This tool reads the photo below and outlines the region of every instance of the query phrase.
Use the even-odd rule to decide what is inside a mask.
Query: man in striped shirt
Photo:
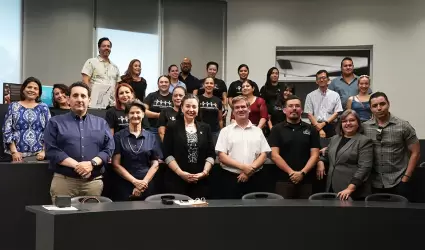
[[[340,97],[337,92],[328,89],[328,80],[329,82],[328,72],[325,70],[319,70],[316,74],[316,83],[318,84],[319,88],[313,91],[307,95],[306,100],[304,112],[308,114],[308,118],[319,133],[321,138],[327,138],[332,137],[335,133],[335,125],[334,125],[339,113],[343,111],[341,103]]]
[[[379,92],[372,94],[369,101],[374,118],[368,121],[364,122],[364,134],[373,140],[374,146],[374,167],[371,174],[372,188],[372,192],[377,193],[389,193],[398,194],[409,198],[409,189],[408,183],[411,177],[420,157],[420,148],[419,141],[416,135],[415,129],[407,122],[391,114],[389,111],[390,104],[385,93]]]

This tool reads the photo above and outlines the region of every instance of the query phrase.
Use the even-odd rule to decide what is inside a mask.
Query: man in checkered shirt
[[[401,195],[409,198],[409,182],[420,157],[420,150],[419,141],[416,135],[415,129],[407,122],[395,116],[389,112],[390,103],[385,93],[377,92],[371,95],[369,102],[374,118],[363,123],[365,135],[371,138],[374,144],[374,167],[371,174],[372,188],[372,193],[389,193]]]

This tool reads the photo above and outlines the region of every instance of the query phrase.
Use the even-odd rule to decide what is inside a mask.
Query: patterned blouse
[[[195,132],[191,133],[186,131],[188,147],[188,162],[191,163],[197,163],[198,155],[198,140],[197,133]]]
[[[17,151],[22,153],[23,157],[26,157],[36,155],[39,151],[43,150],[44,138],[44,131],[48,121],[51,118],[48,106],[44,103],[40,103],[33,108],[26,108],[18,102],[13,102],[8,106],[8,111],[5,116],[5,121],[2,129],[3,135],[3,145],[6,153],[11,154],[9,146],[13,141],[16,144]]]

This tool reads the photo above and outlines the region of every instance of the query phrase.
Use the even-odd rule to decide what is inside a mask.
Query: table
[[[0,250],[33,250],[35,243],[35,216],[25,212],[25,206],[30,205],[39,205],[52,203],[49,192],[52,175],[48,168],[48,164],[44,162],[39,163],[18,163],[14,164],[8,163],[0,163],[0,196],[2,200],[0,208]]]
[[[255,249],[324,249],[328,250],[341,249],[383,249],[388,250],[397,249],[424,249],[422,232],[425,227],[425,204],[400,204],[396,203],[290,200],[210,200],[208,207],[183,207],[176,205],[164,205],[160,203],[132,202],[93,204],[78,204],[79,211],[65,212],[49,211],[40,206],[29,206],[26,210],[36,215],[36,250],[78,250],[94,249],[105,250],[114,249],[163,249],[242,249],[246,250]]]

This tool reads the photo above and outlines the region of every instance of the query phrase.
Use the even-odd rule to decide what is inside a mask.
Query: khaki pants
[[[55,173],[53,177],[50,189],[50,195],[54,204],[55,197],[59,195],[68,195],[72,197],[81,196],[100,196],[102,192],[103,188],[103,182],[100,176],[90,181],[84,179],[80,179],[68,177],[60,174]]]

